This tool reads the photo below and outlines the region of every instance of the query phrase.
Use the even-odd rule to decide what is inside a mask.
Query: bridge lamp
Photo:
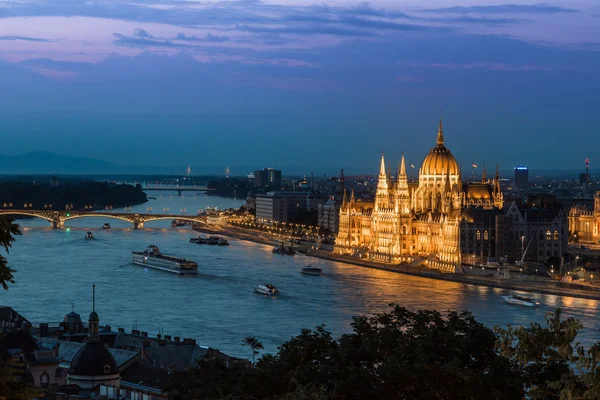
[[[51,203],[48,207],[51,208],[53,207]]]
[[[5,204],[4,202],[3,207],[6,208],[7,206],[6,202]]]
[[[30,202],[29,207],[32,208],[32,203],[31,204]]]
[[[24,208],[26,209],[27,208],[27,204],[24,204]]]
[[[11,203],[10,202],[8,207],[11,208],[13,207],[13,204]]]

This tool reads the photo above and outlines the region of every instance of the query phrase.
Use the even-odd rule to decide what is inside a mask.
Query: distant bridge
[[[147,184],[141,184],[143,191],[177,191],[178,195],[180,195],[184,192],[203,192],[214,191],[214,188],[207,188],[203,186],[195,187],[197,186],[161,185],[158,184],[150,186]],[[126,184],[134,185],[134,186],[138,183],[132,182],[126,182]]]
[[[199,223],[206,222],[206,217],[198,215],[194,216],[163,214],[148,214],[126,213],[116,213],[89,211],[59,211],[26,209],[22,210],[8,209],[0,209],[0,216],[4,215],[9,216],[26,216],[40,218],[51,222],[53,227],[58,228],[64,226],[64,222],[69,220],[90,217],[96,217],[117,219],[130,222],[136,230],[144,227],[144,223],[159,220],[171,220],[175,219]]]

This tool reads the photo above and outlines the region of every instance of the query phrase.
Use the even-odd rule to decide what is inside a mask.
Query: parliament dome
[[[421,172],[422,175],[431,175],[444,176],[447,174],[455,176],[459,174],[459,167],[457,161],[450,151],[450,150],[445,147],[441,119],[440,122],[437,139],[437,146],[431,149],[429,154],[425,158],[422,165]]]

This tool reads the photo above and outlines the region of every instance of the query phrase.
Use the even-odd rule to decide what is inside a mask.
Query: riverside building
[[[464,183],[458,162],[446,146],[440,118],[436,144],[425,158],[419,171],[418,182],[409,182],[404,157],[402,156],[395,181],[386,170],[385,158],[382,154],[375,198],[372,202],[357,201],[353,191],[349,199],[344,195],[339,216],[339,230],[336,240],[335,253],[353,255],[387,263],[410,262],[416,257],[426,257],[430,267],[452,272],[462,261],[464,251],[474,260],[484,260],[499,253],[492,248],[495,244],[495,224],[484,222],[502,212],[503,200],[497,168],[495,177],[489,181],[484,170],[481,182]],[[482,219],[481,214],[487,215]]]

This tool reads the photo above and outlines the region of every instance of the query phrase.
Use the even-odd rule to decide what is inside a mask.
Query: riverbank
[[[295,242],[294,246],[296,250],[308,256],[349,264],[424,278],[442,280],[473,285],[499,288],[509,290],[582,298],[587,299],[600,300],[600,288],[581,285],[575,285],[547,280],[534,282],[524,282],[511,279],[500,279],[468,275],[442,273],[432,270],[407,266],[398,266],[333,254],[329,251],[311,249],[310,247]],[[242,230],[234,227],[217,225],[210,226],[204,225],[194,227],[195,231],[211,234],[215,234],[233,237],[239,239],[267,245],[277,245],[282,241],[259,232]]]

